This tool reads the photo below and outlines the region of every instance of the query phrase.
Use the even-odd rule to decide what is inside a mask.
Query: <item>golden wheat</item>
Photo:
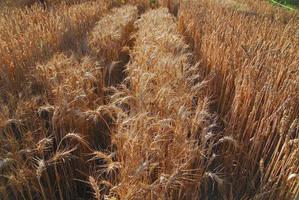
[[[188,47],[178,33],[175,20],[165,8],[147,12],[136,23],[138,31],[135,36],[136,44],[130,54],[132,60],[127,67],[128,75],[126,81],[130,83],[130,90],[124,89],[117,90],[111,98],[112,104],[123,108],[123,112],[118,113],[117,127],[112,136],[112,141],[117,147],[116,155],[121,165],[116,183],[108,179],[114,186],[107,195],[111,198],[130,199],[140,199],[194,198],[198,195],[187,192],[200,186],[205,169],[202,164],[205,155],[207,159],[211,156],[209,152],[205,152],[205,144],[198,144],[198,138],[205,136],[200,136],[199,127],[204,128],[208,122],[204,122],[199,115],[208,114],[206,103],[203,98],[199,97],[197,109],[192,105],[192,88],[188,83],[186,76],[189,70],[189,62]],[[129,106],[130,112],[126,111]]]
[[[232,135],[238,143],[238,148],[221,145],[218,153],[222,159],[224,172],[231,185],[226,186],[226,192],[220,191],[224,199],[228,198],[229,190],[233,189],[232,197],[239,199],[272,199],[276,198],[283,199],[292,199],[297,195],[297,191],[290,188],[298,188],[298,182],[292,178],[288,180],[288,176],[298,173],[298,166],[289,160],[294,157],[296,147],[289,152],[288,141],[298,139],[298,134],[290,125],[296,122],[298,115],[298,74],[296,69],[298,65],[298,37],[293,37],[298,29],[298,24],[294,23],[295,19],[289,18],[289,23],[281,23],[280,18],[276,19],[268,16],[263,17],[258,13],[249,15],[247,11],[240,11],[230,6],[225,6],[208,0],[200,2],[191,1],[183,3],[183,7],[180,14],[180,28],[186,35],[191,44],[193,44],[195,54],[201,62],[200,71],[204,77],[210,74],[216,78],[209,85],[208,94],[214,96],[215,101],[214,109],[226,122],[223,135]],[[287,133],[293,129],[291,136]],[[233,167],[230,163],[234,163]]]
[[[67,1],[45,0],[45,6],[33,0],[0,1],[0,199],[6,200],[15,199],[107,199],[111,200],[128,199],[297,199],[299,194],[299,142],[298,65],[299,61],[298,12],[290,12],[272,6],[265,1],[243,0],[159,0],[155,1],[141,0],[71,0]]]

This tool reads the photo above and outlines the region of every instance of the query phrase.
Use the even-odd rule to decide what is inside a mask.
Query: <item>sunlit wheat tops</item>
[[[92,31],[89,40],[89,46],[93,54],[104,60],[107,63],[118,60],[122,49],[130,39],[129,35],[133,30],[133,24],[137,17],[138,13],[137,7],[131,6],[124,6],[122,7],[113,9],[109,15],[107,15],[99,21],[98,21],[96,25]]]
[[[112,9],[111,13],[107,15],[98,22],[91,32],[88,38],[88,44],[90,52],[93,56],[97,57],[97,59],[105,65],[104,71],[105,81],[106,85],[110,86],[121,82],[123,78],[124,74],[123,72],[125,63],[129,60],[128,53],[127,49],[132,45],[131,34],[134,30],[133,23],[137,19],[138,15],[138,11],[137,7],[128,5],[118,8]]]

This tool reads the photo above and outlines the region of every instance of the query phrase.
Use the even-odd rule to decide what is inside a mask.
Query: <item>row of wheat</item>
[[[58,33],[54,32],[33,32],[40,35],[41,41],[50,42],[45,50],[52,51],[48,56],[55,55],[47,62],[40,64],[24,65],[22,76],[26,77],[18,88],[19,96],[11,95],[15,101],[8,101],[1,104],[0,147],[0,170],[2,175],[0,179],[0,199],[76,199],[80,197],[88,198],[91,194],[89,187],[89,175],[95,171],[101,166],[101,162],[97,157],[98,152],[109,150],[110,142],[109,125],[113,118],[105,107],[105,74],[107,63],[103,62],[102,58],[106,58],[111,62],[121,58],[112,56],[121,54],[122,46],[115,48],[106,44],[118,43],[125,46],[129,40],[128,26],[129,28],[137,16],[138,9],[128,6],[118,9],[111,10],[111,14],[100,20],[97,25],[106,23],[106,31],[104,36],[100,35],[98,26],[94,28],[86,39],[81,39],[86,31],[91,27],[107,7],[99,4],[82,4],[70,7],[65,11],[70,17],[73,29],[67,30],[72,34],[69,39],[76,39],[80,45],[86,46],[86,51],[81,53],[68,51],[61,53],[54,53],[73,47],[59,42],[51,43],[45,36],[53,39],[61,36],[62,32]],[[92,56],[96,47],[111,53],[113,49],[114,54],[108,54],[100,58]],[[48,16],[48,11],[35,10],[36,14],[30,13],[25,20],[30,21],[29,16],[34,17],[40,11],[40,17]],[[42,26],[51,27],[38,21],[34,21]],[[37,50],[37,46],[32,45],[31,51]],[[28,57],[31,64],[37,60]],[[9,95],[1,93],[4,100]],[[29,44],[32,39],[26,38]],[[36,59],[41,60],[43,55]],[[14,33],[16,37],[21,34]],[[120,33],[121,39],[116,34]],[[94,40],[99,41],[95,45]],[[22,12],[32,12],[27,10]],[[32,27],[37,27],[35,23]],[[8,79],[8,83],[12,82]]]
[[[222,133],[224,137],[233,137],[235,141],[235,146],[223,145],[217,149],[218,158],[215,167],[219,166],[226,181],[218,191],[223,198],[234,199],[294,199],[299,191],[298,172],[299,174],[298,162],[299,154],[298,131],[299,101],[298,97],[299,89],[298,85],[299,41],[296,36],[298,29],[297,19],[289,16],[287,23],[282,21],[281,14],[261,16],[257,10],[240,10],[230,5],[216,4],[212,1],[185,1],[182,5],[180,16],[180,29],[186,36],[192,45],[195,54],[201,63],[199,67],[202,77],[213,77],[207,86],[207,94],[214,98],[213,110],[219,114],[224,124]]]
[[[118,87],[110,97],[109,107],[119,109],[117,113],[117,120],[111,136],[112,144],[116,147],[113,152],[102,157],[105,163],[104,167],[99,172],[99,178],[96,182],[105,182],[104,193],[107,198],[128,199],[194,199],[207,196],[208,192],[209,181],[216,180],[221,184],[222,180],[216,172],[209,171],[208,167],[215,157],[213,153],[213,145],[220,144],[226,139],[210,135],[213,127],[218,126],[214,123],[218,117],[209,113],[210,108],[208,99],[201,95],[205,81],[201,82],[196,78],[196,66],[190,66],[191,56],[182,36],[178,32],[175,19],[166,8],[146,12],[136,23],[137,32],[134,36],[135,40],[135,45],[130,54],[131,60],[126,69],[127,75],[124,85]],[[114,156],[117,160],[111,160]]]

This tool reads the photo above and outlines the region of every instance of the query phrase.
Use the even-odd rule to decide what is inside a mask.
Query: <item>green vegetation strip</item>
[[[295,6],[290,4],[286,4],[286,5],[274,0],[270,0],[272,3],[280,6],[287,9],[295,11],[297,7],[295,7]]]

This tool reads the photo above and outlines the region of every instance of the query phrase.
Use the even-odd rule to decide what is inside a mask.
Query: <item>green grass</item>
[[[270,0],[273,4],[278,5],[287,9],[291,10],[295,10],[299,8],[299,1],[295,0]]]

